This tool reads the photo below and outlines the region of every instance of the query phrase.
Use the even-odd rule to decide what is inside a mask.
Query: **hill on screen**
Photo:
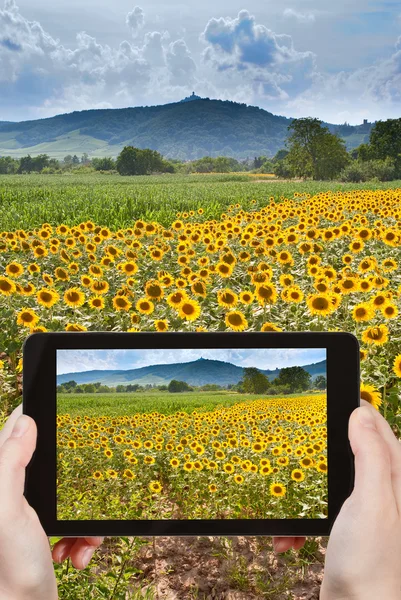
[[[243,377],[244,368],[226,362],[201,358],[195,361],[183,363],[152,365],[136,369],[124,370],[96,370],[63,374],[57,376],[57,385],[73,380],[78,384],[99,382],[110,387],[121,385],[135,384],[144,385],[150,384],[155,385],[168,385],[171,380],[186,381],[189,385],[198,386],[209,384],[225,386],[238,383]],[[308,365],[300,365],[314,378],[319,375],[326,375],[326,360]],[[280,369],[268,370],[258,369],[271,380],[275,379],[280,373]]]

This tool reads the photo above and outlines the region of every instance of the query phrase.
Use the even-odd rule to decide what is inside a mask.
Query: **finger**
[[[21,415],[16,422],[10,435],[5,441],[0,449],[0,495],[2,507],[10,508],[14,508],[18,507],[23,498],[25,475],[25,469],[31,459],[35,449],[37,432],[35,421],[26,415]]]
[[[56,543],[53,548],[52,553],[53,560],[58,563],[63,562],[70,554],[71,549],[75,542],[77,538],[63,538]]]
[[[93,545],[83,544],[81,539],[77,539],[71,549],[70,554],[71,560],[74,567],[78,569],[83,569],[87,567],[97,547]]]
[[[394,434],[387,420],[369,403],[363,400],[362,401],[369,409],[373,415],[377,429],[379,433],[387,445],[391,464],[391,473],[394,491],[396,495],[398,507],[401,515],[401,446],[400,442]]]
[[[83,538],[85,541],[87,545],[95,547],[95,549],[100,546],[103,542],[105,538],[103,537],[97,536],[99,537],[89,537]]]
[[[274,537],[273,540],[273,547],[275,552],[279,553],[284,552],[288,550],[293,546],[295,538],[293,537]]]
[[[348,435],[355,458],[355,481],[354,492],[361,500],[364,507],[377,508],[379,494],[381,499],[393,497],[390,456],[387,444],[378,431],[376,416],[371,407],[361,406],[353,411],[349,420]]]
[[[306,537],[295,537],[294,540],[294,544],[293,546],[294,550],[298,550],[302,548],[305,544],[306,540]]]
[[[3,427],[0,431],[0,448],[11,433],[15,423],[19,417],[22,413],[22,404],[20,404],[11,414]]]

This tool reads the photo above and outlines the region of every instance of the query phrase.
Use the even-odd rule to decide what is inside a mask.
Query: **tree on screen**
[[[290,367],[282,368],[278,377],[276,378],[274,383],[277,385],[289,385],[291,392],[300,391],[304,391],[310,388],[311,384],[311,376],[304,368],[297,366],[295,367]]]

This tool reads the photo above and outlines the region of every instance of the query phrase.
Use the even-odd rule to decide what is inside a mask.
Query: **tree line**
[[[214,384],[207,384],[199,386],[191,386],[186,381],[172,380],[166,385],[148,384],[144,385],[134,384],[111,386],[104,385],[99,382],[94,383],[78,384],[73,380],[57,385],[57,393],[113,393],[144,392],[152,390],[165,391],[172,393],[203,391],[207,392],[229,390],[247,394],[260,394],[267,393],[271,395],[301,393],[311,389],[322,390],[326,388],[326,378],[320,374],[314,379],[303,367],[290,367],[281,369],[279,375],[272,381],[256,367],[244,368],[243,378],[236,384],[229,384],[225,386]]]
[[[261,156],[239,160],[225,156],[215,157],[206,156],[195,161],[181,161],[177,159],[167,159],[155,150],[126,146],[117,157],[91,158],[85,153],[80,159],[77,155],[68,155],[61,161],[44,154],[34,157],[28,155],[18,159],[7,156],[0,158],[0,174],[22,174],[35,172],[44,174],[61,173],[65,171],[113,173],[118,173],[123,176],[148,175],[155,173],[227,173],[233,172],[270,173],[285,179],[298,178],[318,180],[339,180],[353,182],[361,182],[373,179],[388,181],[401,178],[401,118],[377,122],[371,130],[369,141],[348,152],[344,140],[339,136],[340,129],[334,134],[318,119],[312,118],[294,119],[288,128],[289,132],[285,147],[276,153],[275,157]]]

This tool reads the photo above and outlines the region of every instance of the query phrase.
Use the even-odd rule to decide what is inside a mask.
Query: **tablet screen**
[[[107,350],[57,350],[57,520],[111,520],[276,519],[327,519],[327,383],[326,348],[257,348],[175,349]]]

